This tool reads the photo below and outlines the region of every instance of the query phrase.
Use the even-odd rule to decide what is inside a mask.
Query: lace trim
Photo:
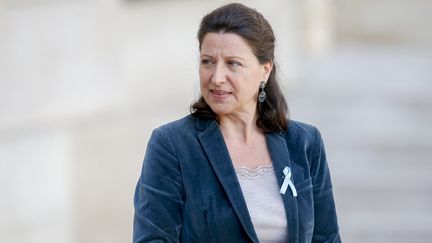
[[[249,168],[245,166],[236,167],[235,170],[238,177],[249,178],[251,179],[261,177],[259,176],[265,175],[274,174],[273,164],[269,164],[271,165],[263,165],[258,167],[254,169]]]

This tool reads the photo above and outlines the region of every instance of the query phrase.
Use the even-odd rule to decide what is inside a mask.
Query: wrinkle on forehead
[[[244,59],[254,57],[256,58],[251,48],[247,42],[240,36],[236,34],[232,33],[224,33],[209,33],[205,35],[201,48],[200,52],[202,56],[219,57],[217,56],[228,57],[236,57]]]

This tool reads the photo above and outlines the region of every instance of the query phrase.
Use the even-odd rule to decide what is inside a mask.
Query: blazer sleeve
[[[136,187],[134,199],[134,205],[135,209],[133,231],[133,243],[148,242],[179,242],[179,239],[182,226],[182,214],[184,202],[184,196],[180,166],[175,151],[174,147],[166,133],[161,128],[154,130],[148,143],[146,153],[143,164],[141,175]]]
[[[312,240],[313,243],[336,243],[341,242],[335,206],[329,169],[328,165],[323,141],[319,130],[315,127],[315,142],[311,162],[311,174],[313,185],[314,207],[314,230]]]

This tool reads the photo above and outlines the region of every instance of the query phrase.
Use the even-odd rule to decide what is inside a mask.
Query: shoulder
[[[165,124],[161,125],[153,130],[151,135],[148,141],[148,150],[155,149],[159,151],[170,151],[170,153],[175,153],[176,150],[178,150],[178,146],[182,147],[186,145],[191,143],[195,138],[195,118],[189,115],[174,121],[169,122]]]
[[[285,135],[288,145],[295,146],[301,146],[304,148],[308,149],[312,147],[319,147],[322,142],[321,134],[318,128],[312,125],[306,123],[293,120],[288,121],[288,128]]]
[[[164,124],[153,130],[153,134],[161,136],[173,141],[180,142],[182,141],[185,142],[189,140],[195,140],[198,135],[198,124],[202,123],[201,119],[195,117],[191,115],[187,115],[187,116],[171,122]]]
[[[159,131],[165,133],[175,133],[187,130],[191,130],[195,129],[196,118],[190,115],[181,118],[162,125],[155,129],[155,131]]]
[[[319,135],[319,131],[318,128],[313,125],[293,120],[288,121],[288,128],[286,132],[286,136],[298,137],[306,139],[314,139]]]

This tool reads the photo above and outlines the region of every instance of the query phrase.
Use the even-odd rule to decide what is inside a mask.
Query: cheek
[[[202,86],[206,86],[210,79],[210,77],[209,72],[208,72],[204,70],[200,69],[199,72],[200,85]]]

